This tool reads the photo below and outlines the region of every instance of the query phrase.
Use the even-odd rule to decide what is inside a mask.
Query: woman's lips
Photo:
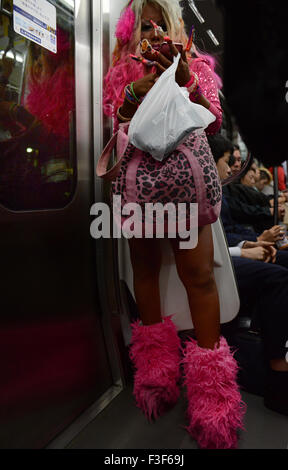
[[[151,44],[151,45],[153,48],[154,49],[158,51],[159,51],[162,45],[162,42],[161,44],[157,43],[159,44]]]

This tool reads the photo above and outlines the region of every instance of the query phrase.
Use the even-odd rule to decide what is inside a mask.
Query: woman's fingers
[[[147,50],[143,55],[146,59],[150,59],[149,60],[158,62],[161,65],[166,69],[171,66],[172,62],[160,52],[156,50],[152,49],[153,50]]]
[[[177,56],[179,52],[178,50],[169,36],[167,36],[163,39],[165,39],[169,45],[171,54],[176,57]]]
[[[155,62],[155,64],[154,64],[157,69],[157,75],[161,75],[164,71],[165,73],[166,68],[159,63],[160,62]]]
[[[187,58],[186,51],[183,49],[181,53],[181,56],[182,60],[188,64],[188,60]]]

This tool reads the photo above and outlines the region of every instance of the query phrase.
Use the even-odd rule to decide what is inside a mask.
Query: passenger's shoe
[[[277,412],[288,416],[288,372],[284,372],[276,371],[269,369],[267,376],[266,385],[264,391],[264,403],[265,407]]]
[[[177,401],[180,393],[177,383],[180,376],[179,368],[180,362],[180,340],[178,336],[176,328],[170,317],[164,317],[163,322],[147,326],[145,325],[141,326],[139,320],[132,325],[132,337],[130,353],[130,357],[134,364],[136,371],[134,379],[134,394],[137,406],[142,409],[149,420],[157,418],[174,405]]]
[[[246,406],[242,401],[238,386],[236,381],[238,366],[224,337],[220,337],[219,349],[215,344],[214,350],[210,349],[200,348],[195,340],[189,340],[186,344],[183,361],[184,365],[185,383],[187,387],[188,403],[188,413],[189,425],[186,429],[198,443],[199,447],[207,449],[231,449],[237,447],[237,429],[244,429],[242,421]]]

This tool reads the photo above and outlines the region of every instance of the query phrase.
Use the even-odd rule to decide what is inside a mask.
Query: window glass
[[[17,211],[26,210],[56,209],[66,206],[72,199],[76,188],[77,174],[75,148],[75,87],[74,64],[74,0],[49,1],[56,7],[57,29],[57,50],[56,54],[15,32],[13,22],[13,2],[9,0],[0,1],[1,8],[0,13],[0,204],[11,210]],[[44,32],[36,22],[32,34],[42,37]]]

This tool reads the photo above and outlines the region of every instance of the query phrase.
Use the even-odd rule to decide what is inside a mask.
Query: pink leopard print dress
[[[197,161],[199,169],[204,176],[206,195],[203,203],[212,208],[213,214],[207,222],[207,216],[201,218],[201,208],[200,206],[198,225],[200,226],[212,223],[218,218],[221,207],[222,189],[216,166],[206,135],[218,133],[222,120],[222,112],[220,104],[217,85],[213,74],[207,62],[202,59],[193,59],[190,69],[198,75],[201,89],[203,94],[210,102],[210,111],[216,116],[216,120],[203,132],[192,132],[182,144],[161,162],[157,161],[148,153],[140,156],[139,152],[133,145],[129,144],[124,155],[119,173],[116,179],[112,184],[112,191],[114,195],[121,195],[121,207],[130,202],[137,202],[141,206],[143,217],[142,221],[144,225],[144,206],[147,201],[154,203],[160,202],[164,204],[172,201],[175,205],[179,202],[187,202],[187,212],[189,203],[201,203],[197,198],[197,189],[194,180],[199,176],[191,174],[191,168],[186,152],[193,154],[193,158]],[[128,169],[131,159],[137,159],[137,167],[134,172],[134,180],[131,186],[131,176]],[[121,218],[122,224],[130,217],[122,214]],[[148,175],[153,179],[153,186]]]

